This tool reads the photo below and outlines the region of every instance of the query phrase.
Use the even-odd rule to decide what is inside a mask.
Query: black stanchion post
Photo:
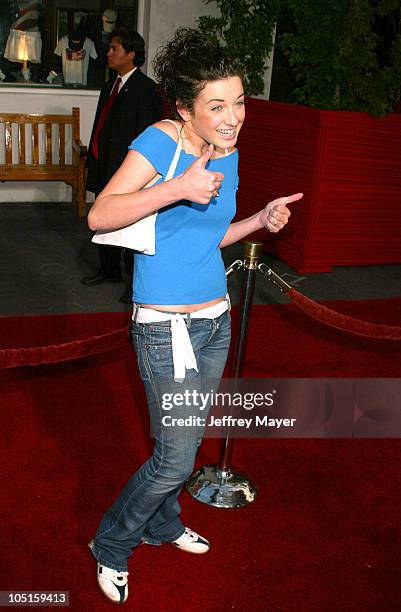
[[[241,507],[253,501],[257,491],[246,475],[231,470],[231,461],[233,440],[228,433],[222,443],[219,463],[205,466],[193,474],[187,483],[187,489],[194,498],[213,506],[227,508]],[[255,241],[246,241],[244,245],[244,260],[240,266],[243,270],[243,278],[240,302],[240,322],[231,375],[234,381],[242,376],[247,339],[250,313],[254,293],[256,274],[258,269],[259,259],[263,251],[263,243]],[[229,267],[229,273],[233,272],[233,267],[237,262]]]
[[[244,246],[243,277],[239,307],[240,321],[234,356],[231,376],[234,380],[242,377],[244,360],[246,348],[249,324],[250,313],[253,301],[256,277],[256,273],[258,269],[259,260],[263,252],[263,243],[258,241],[245,241]],[[219,465],[222,472],[229,472],[231,461],[233,440],[228,433],[222,442]]]

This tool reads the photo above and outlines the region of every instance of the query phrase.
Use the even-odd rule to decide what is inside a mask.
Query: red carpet
[[[130,597],[124,609],[146,611],[202,612],[209,610],[307,611],[398,610],[401,602],[401,471],[399,466],[400,440],[241,440],[235,442],[234,462],[256,482],[260,493],[254,503],[240,510],[220,510],[202,505],[183,494],[183,521],[212,539],[213,549],[207,556],[195,557],[168,547],[140,546],[130,561]],[[0,564],[0,590],[69,590],[71,610],[115,610],[98,591],[95,578],[95,564],[85,548],[104,510],[132,472],[147,456],[149,445],[144,399],[129,346],[77,362],[0,371],[2,452],[0,519],[2,528]],[[253,313],[246,376],[322,376],[401,377],[401,344],[351,338],[308,320],[292,306],[257,306]],[[0,318],[1,348],[62,342],[114,330],[126,322],[124,314]],[[378,323],[401,326],[401,303],[400,299],[332,303],[334,309]],[[214,462],[218,454],[218,440],[205,440],[198,458],[198,464]]]

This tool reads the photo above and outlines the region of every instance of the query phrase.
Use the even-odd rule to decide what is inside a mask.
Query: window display
[[[51,87],[85,87],[99,89],[110,76],[106,58],[110,32],[116,27],[125,26],[136,29],[137,0],[128,0],[115,4],[112,0],[108,3],[103,0],[82,0],[80,8],[71,8],[72,0],[3,0],[0,4],[0,84],[17,84],[32,85],[36,83]]]
[[[89,63],[91,59],[96,61],[97,55],[94,43],[91,39],[86,37],[85,33],[81,30],[76,30],[69,35],[63,36],[59,41],[53,53],[60,58],[64,83],[86,85]],[[53,79],[53,75],[57,75],[57,71],[53,67],[47,79],[50,83]]]
[[[22,62],[22,73],[24,80],[28,81],[31,75],[28,65],[28,61],[34,63],[41,63],[41,57],[42,44],[41,33],[38,26],[40,11],[42,7],[42,0],[19,0],[16,2],[9,2],[14,10],[15,20],[11,25],[4,53],[4,57],[11,62]]]

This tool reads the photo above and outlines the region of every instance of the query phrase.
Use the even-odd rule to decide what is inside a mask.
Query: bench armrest
[[[72,143],[72,145],[74,149],[79,155],[81,157],[85,157],[87,154],[87,146],[83,145],[81,141],[82,140],[73,140]]]

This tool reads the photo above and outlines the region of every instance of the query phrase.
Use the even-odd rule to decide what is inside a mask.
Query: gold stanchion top
[[[253,269],[257,267],[260,258],[263,252],[263,243],[260,241],[244,241],[244,266],[248,268]]]

